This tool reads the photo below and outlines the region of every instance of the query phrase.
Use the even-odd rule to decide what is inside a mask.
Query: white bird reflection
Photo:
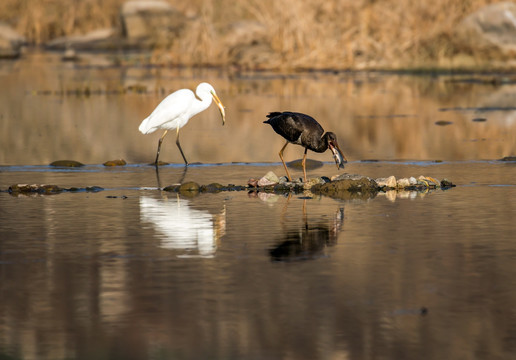
[[[208,211],[195,209],[191,208],[188,200],[179,198],[173,199],[163,198],[159,199],[143,196],[140,199],[140,217],[142,222],[152,223],[156,231],[163,235],[160,246],[163,248],[173,250],[181,250],[184,252],[178,257],[212,257],[214,256],[221,237],[225,234],[226,220],[225,207],[218,215],[212,215]]]

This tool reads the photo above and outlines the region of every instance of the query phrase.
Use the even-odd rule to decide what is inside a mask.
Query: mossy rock
[[[334,198],[342,199],[363,198],[371,198],[375,197],[379,190],[378,184],[374,180],[367,177],[346,174],[339,177],[330,182],[323,184],[318,184],[311,187],[310,191],[315,194],[328,196]]]

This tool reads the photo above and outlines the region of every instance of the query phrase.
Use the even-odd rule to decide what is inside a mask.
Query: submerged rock
[[[198,183],[192,181],[181,184],[178,189],[178,191],[182,193],[185,192],[199,192],[200,186]]]
[[[207,192],[214,193],[218,192],[223,191],[227,188],[222,185],[223,184],[217,183],[210,183],[212,184],[205,185],[201,185],[199,189],[202,192]]]
[[[35,184],[14,184],[9,187],[8,192],[13,195],[20,194],[36,193],[41,194],[55,194],[65,191],[56,185],[52,185],[42,184],[41,185]]]
[[[44,184],[13,184],[7,190],[11,195],[16,196],[21,194],[26,195],[34,194],[45,195],[58,194],[64,192],[98,192],[104,190],[102,187],[96,186],[81,188],[72,187],[70,188],[62,188],[56,185]]]
[[[170,163],[166,162],[159,160],[157,164],[158,165],[156,166],[161,166],[170,165],[168,164]],[[157,165],[154,163],[150,163],[152,164],[148,164],[154,166]]]
[[[102,165],[107,166],[123,166],[127,164],[125,160],[121,159],[118,159],[114,160],[107,161]]]
[[[75,160],[58,160],[51,163],[50,166],[61,167],[81,167],[85,165]]]
[[[450,181],[446,179],[443,179],[440,183],[440,187],[443,189],[451,188],[457,186]]]
[[[454,123],[450,121],[440,120],[435,122],[435,125],[441,126],[445,126],[453,124]]]
[[[509,162],[516,161],[516,156],[505,156],[507,157],[503,157],[503,158],[499,160],[502,161],[507,161]]]

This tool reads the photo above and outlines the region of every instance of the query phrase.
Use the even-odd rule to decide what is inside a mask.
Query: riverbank
[[[408,1],[350,2],[329,1],[317,4],[306,0],[274,2],[270,0],[235,3],[227,0],[213,1],[196,1],[174,4],[164,1],[147,2],[114,0],[104,1],[97,0],[79,1],[73,8],[64,0],[50,2],[7,0],[0,3],[0,21],[9,25],[23,37],[28,45],[63,51],[70,50],[86,51],[90,50],[117,51],[139,48],[148,49],[149,55],[144,61],[153,64],[196,66],[232,66],[244,69],[290,71],[306,70],[387,69],[393,70],[408,69],[515,69],[513,44],[503,39],[511,38],[515,28],[506,15],[516,14],[516,4],[485,0],[474,0],[452,3],[442,0],[426,4]],[[154,25],[140,28],[142,16],[153,16]]]

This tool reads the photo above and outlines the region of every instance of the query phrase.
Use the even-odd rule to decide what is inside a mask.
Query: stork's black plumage
[[[329,148],[332,152],[338,168],[343,168],[345,162],[347,162],[338,145],[336,135],[332,132],[328,132],[324,133],[324,129],[315,119],[308,115],[294,112],[272,112],[267,115],[268,120],[263,122],[271,125],[275,132],[284,137],[287,141],[280,151],[279,154],[290,182],[292,180],[283,158],[283,151],[289,143],[297,144],[303,146],[305,150],[302,163],[304,176],[306,182],[306,170],[305,166],[307,150],[309,149],[315,152],[323,153]]]

